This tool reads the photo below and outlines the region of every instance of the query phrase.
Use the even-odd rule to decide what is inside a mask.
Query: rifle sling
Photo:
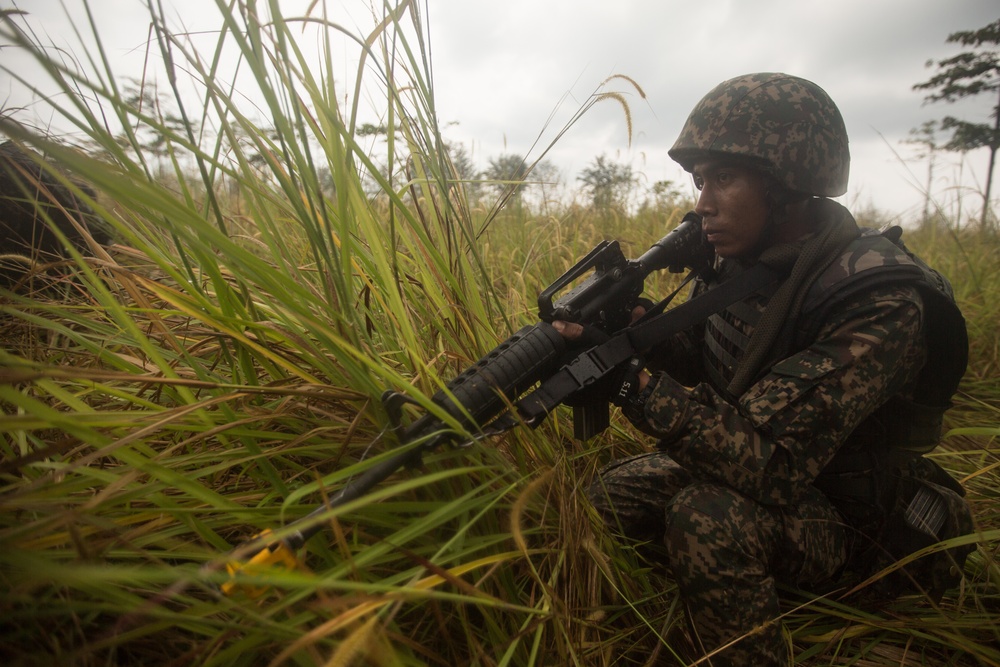
[[[704,321],[711,315],[752,294],[780,277],[780,272],[762,263],[758,263],[734,279],[726,281],[688,301],[652,318],[625,329],[608,340],[579,355],[549,378],[542,382],[538,388],[517,402],[518,414],[529,426],[537,426],[553,410],[573,394],[605,377],[611,370],[636,355],[644,353],[671,337]]]

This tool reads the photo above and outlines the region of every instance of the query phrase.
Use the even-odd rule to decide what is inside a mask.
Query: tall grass
[[[45,48],[22,16],[5,16],[1,39],[33,56],[63,93],[50,99],[53,110],[87,142],[86,152],[43,137],[6,117],[3,132],[92,183],[100,196],[80,195],[115,229],[120,245],[73,256],[61,274],[32,274],[19,291],[1,294],[0,578],[3,583],[0,654],[8,664],[597,665],[669,660],[681,642],[683,617],[672,585],[641,559],[595,533],[582,490],[601,463],[642,446],[621,423],[586,447],[572,441],[564,414],[538,428],[428,455],[419,470],[403,471],[368,495],[325,515],[326,531],[303,548],[296,568],[247,575],[264,593],[219,596],[229,552],[254,534],[301,517],[397,446],[380,395],[390,389],[411,398],[407,416],[438,410],[428,396],[534,316],[534,295],[605,235],[623,238],[634,256],[680,217],[681,210],[613,222],[578,208],[544,220],[495,208],[488,219],[473,215],[448,159],[436,117],[425,17],[412,2],[383,8],[369,33],[349,36],[364,56],[346,96],[334,80],[333,36],[347,32],[318,15],[296,22],[281,16],[276,3],[219,3],[224,26],[209,52],[174,34],[153,5],[154,47],[168,64],[170,100],[151,106],[124,91],[92,19],[96,43],[83,74]],[[954,274],[974,335],[974,360],[942,459],[965,475],[983,532],[968,569],[968,586],[936,606],[912,596],[883,611],[851,607],[833,597],[816,602],[789,591],[788,632],[803,664],[998,664],[997,451],[997,243],[946,237],[913,243]],[[359,99],[369,83],[382,92],[381,117],[388,131],[384,153],[361,143]],[[259,90],[233,90],[219,62],[234,50]],[[302,51],[302,25],[319,26],[319,57]],[[249,94],[262,102],[267,124],[247,116],[240,103]],[[184,83],[195,86],[202,106],[194,109]],[[163,140],[157,156],[148,151],[150,132]],[[168,103],[185,122],[171,121]]]

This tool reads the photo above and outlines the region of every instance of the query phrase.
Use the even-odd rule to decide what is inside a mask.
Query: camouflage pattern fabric
[[[29,267],[36,262],[43,264],[57,258],[70,256],[59,237],[50,228],[49,220],[75,249],[87,255],[91,254],[86,233],[79,230],[77,225],[83,226],[96,243],[104,245],[111,244],[111,233],[105,222],[79,197],[55,176],[37,163],[42,157],[10,141],[0,143],[0,256],[9,255],[0,259],[0,287],[12,287],[30,273]],[[96,198],[96,192],[89,186],[73,178],[73,183],[91,198]]]
[[[685,603],[694,638],[704,654],[735,641],[735,646],[710,657],[710,665],[780,666],[789,662],[789,651],[783,641],[777,620],[780,612],[776,580],[811,588],[830,583],[847,559],[850,540],[842,519],[823,494],[814,488],[795,506],[769,506],[756,502],[724,484],[696,480],[665,452],[653,452],[616,462],[604,470],[589,493],[596,509],[618,533],[642,543],[651,557],[663,560],[674,578]]]
[[[818,196],[837,196],[846,193],[850,161],[847,132],[843,119],[836,105],[823,89],[808,80],[780,73],[757,73],[734,78],[719,84],[698,103],[689,116],[669,154],[689,172],[697,160],[713,154],[742,157],[758,162],[790,190]]]
[[[677,581],[696,635],[708,653],[725,646],[710,660],[713,665],[787,665],[789,656],[777,624],[776,581],[802,586],[832,580],[870,545],[856,530],[879,524],[882,510],[870,505],[871,517],[844,516],[813,484],[871,412],[911,385],[927,357],[922,335],[922,300],[912,285],[878,285],[851,295],[830,309],[814,341],[777,362],[743,394],[731,402],[706,380],[685,387],[666,372],[658,373],[639,428],[659,439],[659,452],[610,465],[593,484],[590,498],[611,527],[630,540],[662,542],[664,562]],[[669,372],[669,353],[660,356]]]
[[[926,356],[921,337],[920,297],[912,287],[886,287],[854,298],[833,314],[814,344],[778,362],[733,405],[706,382],[690,388],[682,386],[665,373],[657,376],[655,388],[646,405],[646,422],[638,426],[658,438],[675,459],[697,477],[718,480],[762,503],[784,505],[797,503],[851,433],[874,409],[902,390],[916,375]]]

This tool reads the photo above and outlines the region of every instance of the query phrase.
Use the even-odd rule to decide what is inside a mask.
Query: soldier
[[[659,440],[656,451],[610,464],[594,482],[589,496],[608,526],[628,539],[664,546],[663,557],[684,601],[699,651],[710,656],[705,665],[788,665],[790,653],[779,627],[778,583],[811,588],[831,586],[884,561],[877,544],[896,515],[905,479],[932,479],[945,497],[951,523],[969,516],[958,486],[912,450],[927,451],[938,439],[941,415],[965,367],[960,352],[946,360],[947,387],[926,406],[915,405],[929,357],[926,293],[937,304],[948,285],[929,286],[936,274],[881,234],[863,234],[848,210],[830,199],[847,190],[849,166],[848,136],[839,109],[822,89],[807,80],[783,74],[757,73],[722,82],[694,107],[669,155],[694,177],[705,236],[716,252],[715,274],[699,281],[695,294],[734,279],[759,261],[781,270],[782,279],[707,319],[703,326],[667,342],[625,370],[610,395],[636,427]],[[583,333],[579,325],[558,322],[555,327],[571,340]],[[911,448],[904,456],[895,445]]]
[[[87,253],[88,247],[87,234],[100,244],[107,245],[111,239],[108,228],[95,212],[57,178],[39,164],[39,156],[11,141],[0,142],[0,287],[13,285],[23,278],[28,268],[36,261],[43,263],[68,255],[61,240],[50,228],[50,224],[59,229],[69,243],[78,250]],[[92,198],[96,198],[95,190],[76,180],[75,185]]]

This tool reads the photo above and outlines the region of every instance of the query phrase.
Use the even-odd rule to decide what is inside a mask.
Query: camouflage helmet
[[[733,78],[718,85],[701,100],[690,114],[678,138],[668,154],[690,173],[696,161],[715,155],[739,156],[758,163],[788,189],[810,195],[834,197],[846,193],[850,159],[846,127],[837,106],[824,90],[810,81],[783,73],[756,73]]]

